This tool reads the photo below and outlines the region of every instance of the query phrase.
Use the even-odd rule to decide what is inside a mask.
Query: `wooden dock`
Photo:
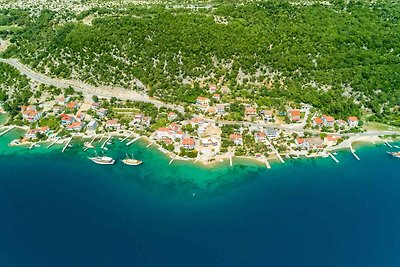
[[[329,156],[337,163],[339,163],[339,161],[332,153],[328,153]]]
[[[2,136],[10,131],[16,127],[14,126],[12,126],[10,127],[4,131],[0,133],[0,136]]]
[[[72,136],[70,139],[69,138],[65,146],[63,147],[62,152],[64,152],[65,151],[72,140]]]
[[[141,136],[139,136],[134,139],[130,141],[125,145],[128,146],[135,142],[141,138]]]

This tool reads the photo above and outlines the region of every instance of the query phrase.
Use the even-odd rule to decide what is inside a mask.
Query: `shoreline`
[[[71,138],[79,143],[83,143],[82,149],[86,149],[84,143],[90,140],[102,139],[107,136],[116,137],[120,137],[118,141],[122,143],[121,138],[127,138],[123,141],[128,141],[125,145],[134,140],[138,141],[140,139],[147,144],[146,148],[156,144],[156,149],[164,155],[167,160],[170,160],[169,164],[172,164],[174,161],[190,163],[204,168],[211,169],[223,165],[230,164],[230,158],[241,165],[247,165],[246,161],[251,165],[263,166],[270,169],[269,163],[281,162],[275,154],[268,157],[244,156],[236,156],[232,155],[228,152],[214,157],[211,161],[207,161],[198,157],[194,158],[182,157],[170,151],[165,150],[162,146],[148,136],[140,135],[134,132],[127,131],[123,133],[119,132],[114,132],[90,135],[82,134],[76,134],[70,137],[58,139],[55,143],[55,138],[35,142],[31,141],[22,143],[14,146],[19,147],[27,147],[28,149],[35,144],[41,145],[54,143],[56,145],[63,145]],[[357,148],[389,142],[398,141],[400,138],[398,137],[394,139],[390,138],[387,141],[381,138],[379,134],[368,136],[357,136],[351,137],[340,144],[339,145],[327,148],[323,151],[311,154],[299,155],[296,157],[284,158],[288,159],[326,158],[330,156],[328,155],[337,151],[347,150],[352,151],[353,147]],[[26,131],[27,127],[10,125],[9,127],[13,127],[16,129]],[[281,154],[281,156],[289,155],[290,152]],[[129,141],[128,137],[134,137]],[[9,143],[9,147],[14,147]]]

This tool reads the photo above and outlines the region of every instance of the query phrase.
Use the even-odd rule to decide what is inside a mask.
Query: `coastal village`
[[[50,146],[57,144],[65,144],[63,151],[67,148],[73,137],[87,140],[82,147],[86,151],[94,148],[93,142],[97,140],[103,142],[101,149],[107,149],[106,142],[115,137],[129,145],[141,138],[145,138],[150,145],[159,145],[159,150],[171,156],[171,163],[175,160],[192,160],[206,164],[228,160],[232,163],[232,156],[260,160],[270,169],[269,160],[277,159],[282,162],[287,158],[330,156],[336,161],[338,160],[329,152],[342,147],[351,134],[363,132],[362,123],[357,117],[335,118],[327,114],[322,114],[310,105],[305,104],[286,106],[284,110],[279,110],[269,107],[258,106],[253,103],[244,102],[237,105],[238,99],[232,100],[228,86],[208,85],[208,94],[197,98],[195,102],[186,106],[184,113],[165,107],[156,108],[154,104],[119,100],[115,98],[103,99],[96,96],[86,97],[72,89],[67,93],[54,94],[51,90],[44,90],[39,98],[31,98],[28,106],[21,106],[18,114],[9,121],[8,130],[15,126],[21,127],[27,132],[20,139],[12,141],[11,145],[24,145],[32,149],[45,142]],[[346,145],[353,151],[351,143]],[[233,116],[241,120],[232,120]]]

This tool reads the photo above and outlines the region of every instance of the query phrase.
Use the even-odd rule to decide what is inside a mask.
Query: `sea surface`
[[[34,149],[8,147],[8,143],[22,133],[16,129],[0,138],[0,267],[39,266],[277,266],[337,267],[356,266],[400,266],[400,160],[389,156],[386,152],[395,150],[382,145],[356,146],[359,162],[347,151],[338,152],[339,165],[329,158],[289,160],[284,164],[273,162],[271,170],[262,165],[234,159],[234,166],[230,167],[227,161],[211,169],[186,162],[173,162],[154,147],[146,148],[146,143],[138,141],[129,147],[115,139],[105,152],[119,161],[129,153],[144,161],[143,165],[135,167],[125,166],[119,162],[114,166],[101,166],[93,164],[86,158],[96,154],[92,149],[83,153],[82,142],[76,142],[62,154],[60,145],[46,149],[45,145]],[[102,153],[96,142],[98,155]]]

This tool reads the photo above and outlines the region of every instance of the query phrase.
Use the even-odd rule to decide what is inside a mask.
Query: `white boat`
[[[127,158],[121,161],[124,163],[124,164],[132,166],[136,166],[141,164],[143,163],[142,161],[135,159],[132,155],[132,158],[129,158],[129,157],[127,154]]]
[[[17,139],[13,140],[10,144],[10,146],[17,146],[21,144],[22,143],[18,140]]]
[[[396,152],[387,152],[387,153],[396,158],[400,158],[400,151]]]
[[[84,145],[86,148],[94,148],[94,146],[89,142],[85,142]]]
[[[400,148],[399,146],[395,145],[393,146],[396,148]]]
[[[109,149],[107,147],[103,147],[103,149],[107,151]]]
[[[115,162],[115,160],[110,157],[105,156],[99,157],[101,156],[98,156],[94,157],[88,158],[92,161],[97,164],[104,165],[113,165]]]

